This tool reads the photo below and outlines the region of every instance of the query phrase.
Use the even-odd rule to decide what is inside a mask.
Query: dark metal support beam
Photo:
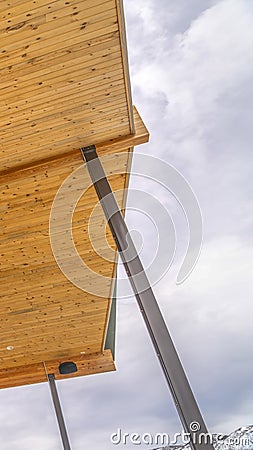
[[[48,377],[49,384],[53,402],[57,419],[60,432],[62,440],[63,448],[65,450],[71,450],[66,428],[63,415],[59,398],[55,381],[55,377],[54,374],[49,374]]]
[[[205,439],[204,435],[209,436],[205,423],[194,396],[182,365],[162,315],[138,254],[116,200],[97,154],[95,145],[80,149],[87,164],[88,170],[118,249],[120,255],[142,314],[155,350],[170,390],[185,432],[191,440],[191,446],[193,450],[214,450],[210,439]]]

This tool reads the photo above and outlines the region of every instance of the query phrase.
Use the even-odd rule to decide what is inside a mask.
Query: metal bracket
[[[80,149],[86,162],[89,173],[118,249],[121,258],[130,281],[134,293],[154,347],[157,356],[168,384],[171,393],[184,429],[190,439],[190,443],[193,450],[214,450],[211,442],[206,442],[206,436],[210,436],[194,396],[175,347],[166,325],[138,254],[116,200],[97,154],[95,145]]]

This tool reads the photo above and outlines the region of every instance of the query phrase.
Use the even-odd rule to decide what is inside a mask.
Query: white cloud
[[[250,420],[247,407],[249,394],[253,398],[251,383],[253,368],[250,343],[252,339],[252,267],[252,152],[253,132],[250,120],[253,103],[252,81],[253,69],[252,57],[253,51],[253,10],[251,2],[244,0],[226,0],[216,2],[196,17],[182,33],[180,28],[167,40],[162,39],[166,35],[163,22],[157,21],[157,37],[151,42],[151,50],[143,55],[140,62],[136,59],[133,68],[135,103],[141,105],[140,110],[151,131],[151,144],[141,150],[162,157],[181,171],[191,183],[200,203],[204,221],[204,245],[201,257],[195,269],[184,285],[175,288],[176,266],[155,289],[195,391],[208,422],[219,431],[228,432]],[[179,240],[183,233],[182,223],[177,229]],[[181,23],[188,21],[182,18]]]
[[[253,30],[252,26],[253,12],[252,7],[246,2],[238,0],[224,0],[206,11],[192,23],[189,29],[182,35],[177,35],[173,46],[167,46],[165,41],[162,46],[157,45],[156,54],[152,54],[152,60],[135,71],[133,79],[133,83],[152,97],[161,92],[166,96],[168,102],[167,111],[167,118],[171,131],[178,137],[190,132],[197,133],[202,133],[204,128],[212,126],[220,106],[219,101],[220,97],[248,81],[252,73],[252,64],[249,63],[253,52]]]
[[[211,425],[213,430],[227,432],[239,426],[244,425],[244,415],[240,416],[244,406],[253,400],[253,391],[251,387],[251,381],[253,370],[253,361],[251,348],[249,344],[253,339],[252,321],[253,307],[251,299],[252,293],[252,246],[235,236],[224,238],[218,238],[205,244],[199,262],[188,280],[182,285],[168,291],[171,281],[165,282],[156,289],[157,296],[162,305],[163,310],[173,337],[193,385],[195,393],[199,399],[207,421]]]

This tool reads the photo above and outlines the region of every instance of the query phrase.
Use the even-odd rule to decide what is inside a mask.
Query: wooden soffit
[[[95,144],[99,155],[105,158],[103,164],[121,208],[124,209],[133,147],[148,140],[148,132],[137,111],[132,107],[122,5],[120,0],[51,1],[47,0],[1,0],[0,5],[1,28],[0,75],[0,155],[1,159],[0,178],[0,238],[0,275],[1,279],[0,308],[0,387],[9,387],[46,380],[46,373],[53,371],[59,379],[58,364],[71,359],[78,365],[78,372],[71,377],[116,369],[110,350],[104,350],[114,281],[116,258],[116,248],[98,202],[79,148]],[[57,264],[50,240],[50,219],[57,192],[68,179],[70,189],[57,204],[56,224],[58,228],[54,228],[54,237],[62,246],[62,259],[67,266],[71,266],[75,279],[86,283],[87,289],[67,277]],[[73,242],[85,266],[81,269],[75,265],[71,255],[71,245],[66,244],[64,208],[76,191],[81,191],[73,212],[72,230]]]

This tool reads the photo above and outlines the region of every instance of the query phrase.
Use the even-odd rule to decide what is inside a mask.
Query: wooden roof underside
[[[102,296],[92,294],[92,283],[97,284],[96,277],[92,278],[89,270],[75,273],[77,277],[87,278],[88,293],[77,287],[69,281],[56,264],[50,244],[49,217],[54,198],[63,181],[83,164],[83,176],[79,188],[90,179],[81,156],[80,147],[95,144],[100,156],[106,155],[105,170],[123,209],[133,146],[148,141],[148,133],[136,110],[132,107],[121,2],[117,0],[50,1],[46,0],[1,0],[0,5],[1,30],[0,75],[0,132],[1,254],[0,264],[1,276],[0,329],[0,388],[42,381],[46,381],[46,372],[54,371],[57,378],[62,378],[57,371],[58,363],[70,359],[76,362],[79,370],[75,376],[114,370],[114,365],[110,351],[104,348],[113,285],[112,281],[115,270],[115,245],[108,229],[101,209],[97,208],[93,217],[92,243],[88,232],[89,219],[97,201],[95,190],[91,186],[78,201],[73,218],[73,237],[77,250],[87,266],[104,277],[101,282]],[[61,222],[59,220],[59,239],[63,239]],[[67,252],[62,255],[71,264]],[[93,242],[100,252],[94,251]]]

